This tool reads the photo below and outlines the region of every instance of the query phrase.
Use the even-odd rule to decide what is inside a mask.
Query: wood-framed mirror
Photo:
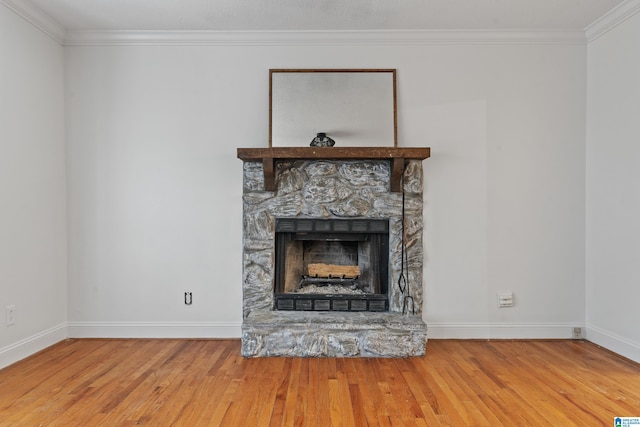
[[[335,147],[397,147],[396,69],[270,69],[269,82],[269,147],[307,147],[318,133],[324,133],[335,142]]]

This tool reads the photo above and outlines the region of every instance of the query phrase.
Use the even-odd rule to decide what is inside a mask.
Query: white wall
[[[396,44],[280,45],[133,45],[69,46],[65,49],[69,189],[69,327],[72,336],[238,336],[241,322],[241,163],[236,157],[237,147],[266,147],[268,139],[268,68],[398,68],[399,145],[432,147],[432,158],[425,161],[425,220],[426,224],[425,315],[432,337],[570,337],[570,327],[584,325],[584,231],[586,47],[579,44]],[[516,300],[515,308],[497,309],[496,291],[513,290]],[[195,303],[189,308],[182,303],[182,293],[192,291]]]
[[[640,14],[597,36],[586,49],[579,43],[500,42],[383,44],[338,43],[331,46],[234,42],[189,47],[189,42],[163,46],[104,45],[67,47],[65,65],[61,45],[0,3],[0,187],[0,368],[65,337],[67,315],[72,336],[238,336],[241,319],[241,162],[234,157],[236,147],[265,147],[267,142],[267,69],[274,67],[398,68],[400,145],[432,147],[433,158],[426,161],[425,317],[432,337],[569,337],[571,326],[586,326],[589,340],[640,361],[638,255],[640,196],[636,192],[640,102],[640,56],[634,42],[639,39]],[[497,309],[496,291],[514,290],[516,307]],[[4,313],[7,306],[14,305],[16,325],[5,326]],[[68,127],[67,165],[69,197],[65,189],[65,122]],[[186,308],[182,302],[183,291],[194,292],[194,305]],[[69,286],[67,294],[67,235],[69,239]],[[65,225],[67,199],[69,231]]]
[[[16,361],[50,344],[66,337],[67,302],[66,194],[65,187],[63,57],[62,46],[0,3],[0,314],[0,368]],[[15,324],[6,327],[5,312],[7,306],[14,306]]]
[[[412,141],[418,141],[421,130],[425,136],[424,143],[433,147],[433,158],[426,161],[426,280],[427,320],[433,336],[466,338],[543,337],[570,337],[570,326],[584,325],[584,125],[585,51],[579,47],[541,46],[495,46],[440,49],[439,55],[427,55],[411,86],[429,86],[412,100],[418,107],[412,118]],[[515,301],[514,308],[497,309],[497,291],[513,290]]]
[[[627,357],[640,361],[640,262],[640,167],[640,67],[640,13],[632,17],[590,43],[588,48],[588,111],[587,152],[587,235],[586,246],[587,320],[589,339]]]

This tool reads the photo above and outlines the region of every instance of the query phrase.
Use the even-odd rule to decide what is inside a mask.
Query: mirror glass
[[[271,69],[270,77],[270,147],[297,147],[308,146],[318,133],[326,133],[326,136],[334,140],[337,147],[356,147],[397,146],[396,117],[395,69],[377,70],[297,70],[289,69],[285,70]]]

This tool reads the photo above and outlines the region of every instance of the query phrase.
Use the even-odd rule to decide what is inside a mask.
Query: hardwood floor
[[[399,359],[271,358],[245,359],[240,356],[240,342],[236,340],[86,340],[70,339],[0,371],[0,426],[121,426],[136,425],[167,426],[330,426],[441,426],[613,426],[613,416],[640,416],[640,366],[585,341],[474,341],[430,340],[424,357]]]

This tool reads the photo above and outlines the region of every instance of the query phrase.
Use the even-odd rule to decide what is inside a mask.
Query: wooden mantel
[[[246,162],[263,162],[265,185],[265,191],[276,191],[275,163],[279,160],[391,160],[392,171],[391,176],[391,191],[396,192],[402,191],[401,184],[401,179],[406,160],[423,160],[430,157],[430,147],[301,147],[273,147],[269,148],[237,148],[237,157]]]

